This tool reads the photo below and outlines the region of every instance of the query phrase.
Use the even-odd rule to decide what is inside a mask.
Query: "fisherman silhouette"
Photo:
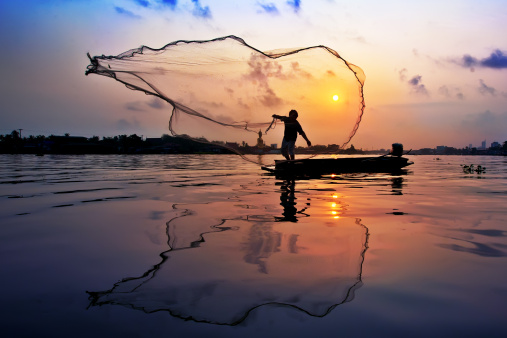
[[[281,151],[283,156],[288,160],[295,160],[295,155],[294,151],[295,149],[295,144],[297,137],[298,132],[306,141],[308,146],[311,146],[311,142],[307,137],[300,124],[297,120],[298,116],[298,112],[295,110],[291,110],[288,117],[275,114],[271,116],[284,122],[285,126],[284,135],[282,142]]]

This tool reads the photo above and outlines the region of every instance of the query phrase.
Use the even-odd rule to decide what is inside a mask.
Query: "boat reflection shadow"
[[[90,307],[111,304],[126,306],[149,313],[166,311],[175,317],[200,322],[227,325],[235,325],[244,321],[252,311],[265,306],[280,306],[298,310],[315,317],[324,317],[337,306],[352,300],[355,292],[362,284],[362,268],[368,246],[369,229],[356,218],[341,218],[338,223],[331,224],[328,215],[310,216],[304,212],[310,207],[309,203],[297,210],[295,181],[288,180],[281,183],[280,190],[267,193],[259,198],[259,192],[241,197],[241,201],[174,206],[175,216],[167,222],[168,249],[160,254],[161,261],[140,276],[125,278],[106,291],[89,291]],[[311,208],[322,211],[329,202],[317,197]],[[280,207],[273,207],[272,201],[277,199],[278,194],[283,210],[280,218]]]

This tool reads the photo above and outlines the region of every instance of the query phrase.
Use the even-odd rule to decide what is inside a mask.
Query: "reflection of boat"
[[[291,160],[275,161],[275,166],[263,166],[262,169],[278,175],[303,175],[314,176],[330,174],[366,172],[395,172],[414,163],[401,156],[403,149],[401,145],[397,146],[393,145],[393,152],[387,155],[371,157],[349,157],[327,158],[315,158],[296,160]]]

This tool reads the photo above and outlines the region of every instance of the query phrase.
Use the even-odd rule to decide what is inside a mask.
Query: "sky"
[[[169,104],[154,97],[130,90],[112,79],[92,74],[84,76],[89,62],[87,55],[116,55],[143,45],[158,49],[176,40],[206,40],[234,34],[261,51],[324,45],[336,51],[346,60],[362,69],[366,77],[364,92],[366,106],[361,124],[351,143],[357,148],[370,149],[389,148],[393,142],[403,142],[405,149],[433,148],[442,145],[455,147],[478,146],[485,140],[488,146],[495,141],[503,143],[507,138],[507,0],[468,1],[442,0],[415,1],[261,0],[224,1],[214,0],[5,0],[0,2],[0,41],[2,46],[0,74],[0,135],[22,128],[22,135],[42,135],[111,136],[134,133],[146,137],[158,137],[168,132],[168,123],[172,108]],[[305,115],[317,113],[302,111],[299,118],[309,138],[319,133],[319,125],[305,120]]]

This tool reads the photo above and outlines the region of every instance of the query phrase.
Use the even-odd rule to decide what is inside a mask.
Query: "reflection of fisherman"
[[[276,115],[272,115],[273,118],[279,119],[284,122],[285,126],[284,135],[281,148],[282,154],[287,160],[294,160],[295,156],[294,151],[298,132],[306,141],[308,146],[311,146],[311,142],[307,137],[298,121],[297,120],[298,114],[296,110],[291,110],[288,117],[284,116]]]
[[[296,207],[295,186],[295,180],[285,180],[281,186],[281,192],[280,201],[283,208],[283,217],[275,217],[277,221],[281,221],[296,222],[298,221],[296,215],[298,211]]]

